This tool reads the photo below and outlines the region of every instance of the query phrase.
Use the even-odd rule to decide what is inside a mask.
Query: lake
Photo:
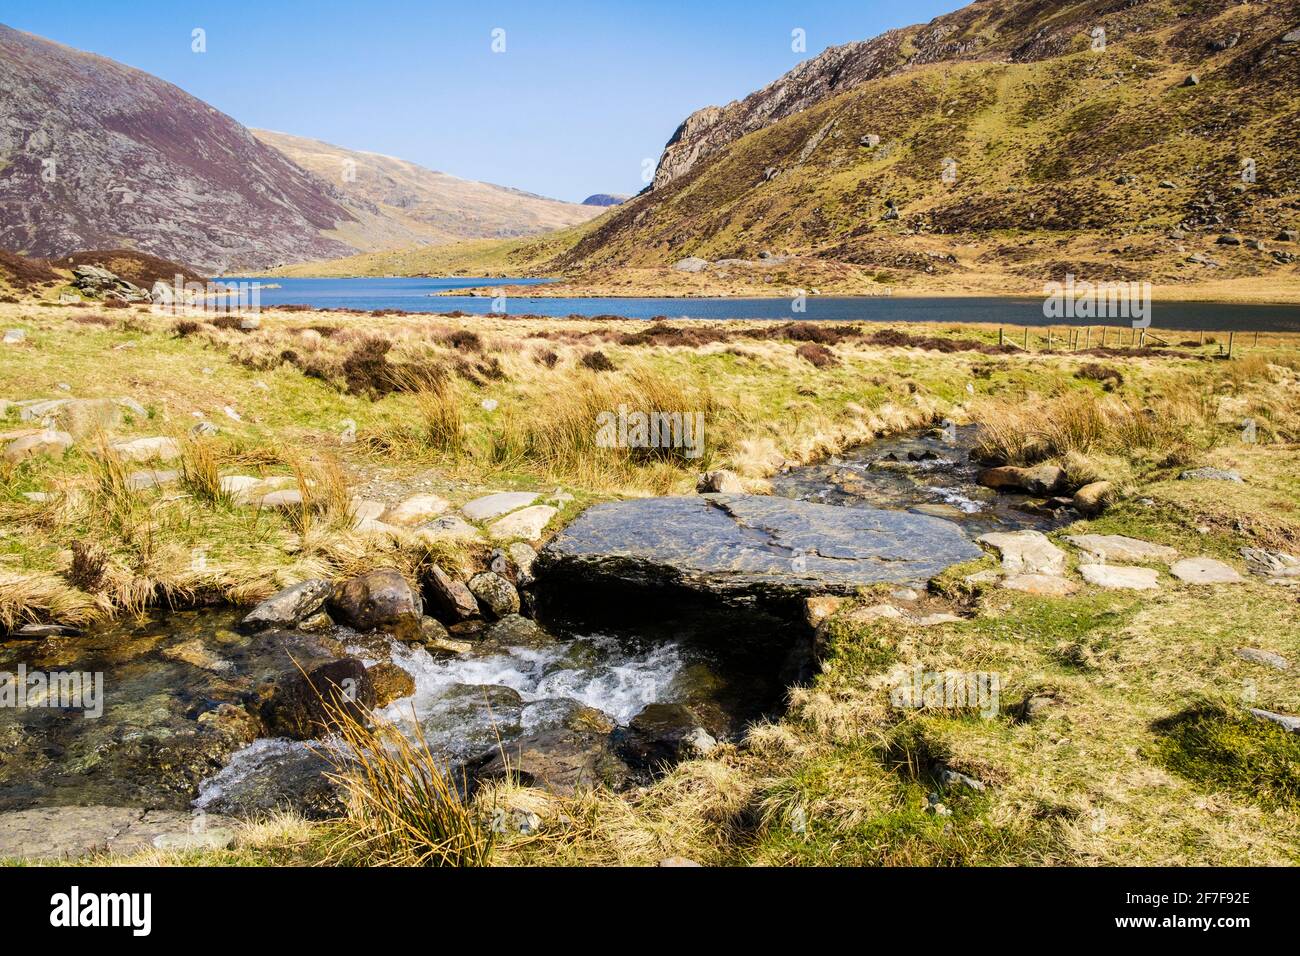
[[[1045,319],[1042,298],[1014,297],[887,297],[808,296],[804,312],[795,313],[789,298],[580,297],[567,298],[509,296],[504,301],[505,314],[555,317],[613,315],[642,320],[656,317],[710,319],[835,320],[889,322],[988,323],[1020,326],[1111,325],[1129,327],[1128,320]],[[494,300],[489,296],[443,295],[448,290],[547,283],[548,279],[490,279],[467,278],[289,278],[227,281],[256,281],[280,287],[261,289],[261,305],[305,304],[313,307],[365,311],[396,309],[411,312],[441,312],[492,313]],[[1292,305],[1252,305],[1157,301],[1152,306],[1152,328],[1218,331],[1300,331],[1300,307]]]

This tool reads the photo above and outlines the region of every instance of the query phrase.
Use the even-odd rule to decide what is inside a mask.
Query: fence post
[[[1233,353],[1235,333],[1236,332],[1230,331],[1229,336],[1229,340],[1227,353],[1227,357],[1231,360]]]

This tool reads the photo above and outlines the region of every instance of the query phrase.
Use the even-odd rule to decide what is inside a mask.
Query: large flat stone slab
[[[779,497],[705,495],[639,499],[595,505],[581,514],[549,543],[538,558],[537,575],[562,573],[588,583],[603,581],[642,586],[676,586],[723,597],[801,597],[816,592],[849,593],[866,584],[923,582],[953,564],[979,557],[982,551],[951,521],[917,514],[866,507],[846,508]]]
[[[475,499],[464,505],[461,510],[466,517],[474,521],[485,521],[533,504],[538,498],[537,493],[525,492],[499,492]]]
[[[997,532],[985,534],[978,538],[978,542],[996,550],[1002,559],[1003,569],[1010,575],[1058,576],[1064,573],[1066,561],[1066,553],[1052,543],[1043,533],[1035,530],[1023,530],[1012,532]]]
[[[95,852],[130,853],[152,848],[165,849],[217,848],[230,845],[234,836],[222,818],[215,815],[197,818],[183,811],[104,806],[70,806],[31,809],[0,814],[0,859],[75,859]]]

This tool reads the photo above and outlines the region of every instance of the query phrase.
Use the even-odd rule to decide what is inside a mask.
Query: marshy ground
[[[1071,351],[1035,332],[1030,351],[999,345],[997,328],[584,320],[264,312],[256,329],[128,309],[0,304],[0,326],[25,331],[20,343],[0,347],[0,399],[129,399],[57,411],[49,427],[68,433],[73,445],[0,463],[0,625],[9,630],[31,621],[79,624],[154,607],[254,601],[305,577],[343,575],[382,563],[412,572],[432,555],[452,567],[474,563],[487,543],[426,542],[357,527],[355,498],[392,504],[417,493],[437,494],[456,506],[493,490],[539,491],[559,508],[548,535],[591,502],[628,495],[693,493],[698,472],[727,467],[758,494],[783,467],[833,455],[869,439],[947,420],[979,425],[990,461],[1060,464],[1073,485],[1110,480],[1115,501],[1103,514],[1051,532],[1077,588],[1061,598],[1006,590],[987,574],[996,557],[951,569],[930,585],[958,619],[921,625],[906,596],[873,590],[835,607],[819,623],[820,673],[791,692],[786,714],[639,790],[559,798],[531,789],[491,787],[475,799],[539,822],[498,834],[488,860],[504,864],[649,864],[678,855],[706,864],[1284,864],[1300,860],[1300,736],[1249,715],[1249,708],[1300,714],[1298,590],[1251,573],[1240,549],[1300,552],[1300,336],[1238,336],[1233,359],[1221,357],[1227,339],[1162,331],[1163,348]],[[1238,584],[1189,585],[1155,562],[1156,591],[1111,590],[1079,583],[1081,556],[1065,535],[1119,534],[1222,560],[1243,573]],[[158,863],[291,863],[338,859],[336,826],[280,817],[242,830],[234,850],[145,857]],[[593,416],[620,406],[704,413],[704,456],[597,446]],[[925,671],[999,673],[1001,704],[991,719],[967,707],[891,707],[892,677],[919,665]],[[301,497],[282,508],[252,508],[222,489],[221,477],[279,478]],[[169,460],[124,461],[111,445],[139,438],[172,438]],[[4,404],[6,447],[47,428]],[[1239,472],[1242,482],[1178,478],[1202,466]],[[137,491],[133,474],[165,472],[159,484]],[[1286,669],[1237,652],[1248,649],[1280,655]]]

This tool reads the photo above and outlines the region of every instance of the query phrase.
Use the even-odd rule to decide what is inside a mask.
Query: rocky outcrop
[[[128,246],[215,272],[348,254],[352,247],[320,234],[354,218],[334,189],[257,140],[241,124],[167,82],[121,64],[0,25],[0,157],[0,247],[25,250],[31,256],[56,257],[80,250]]]

